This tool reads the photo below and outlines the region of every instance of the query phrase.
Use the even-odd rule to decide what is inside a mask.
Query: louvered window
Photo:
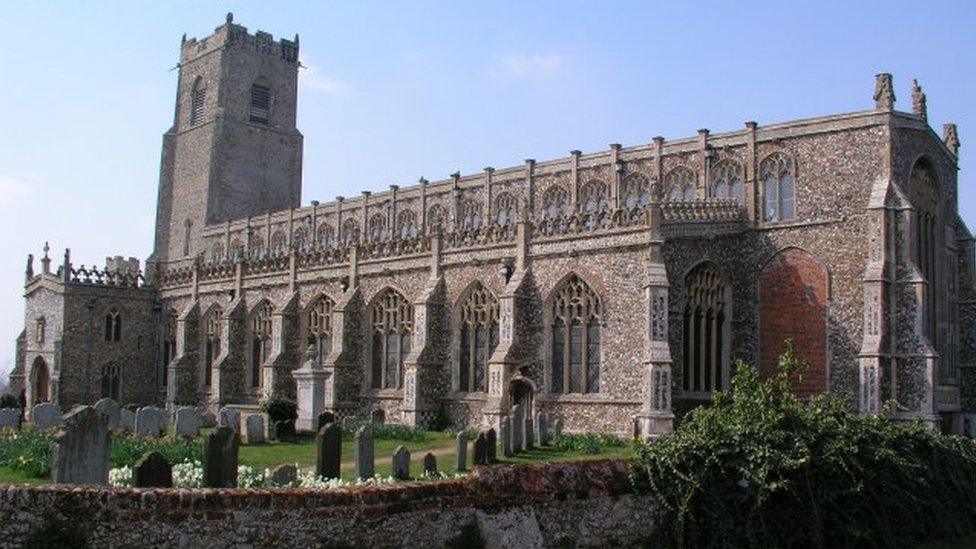
[[[191,100],[191,116],[190,125],[198,125],[203,119],[205,111],[206,93],[206,88],[199,83],[193,89]]]
[[[269,124],[270,94],[270,88],[260,84],[254,84],[251,88],[250,113],[250,122],[254,123]]]

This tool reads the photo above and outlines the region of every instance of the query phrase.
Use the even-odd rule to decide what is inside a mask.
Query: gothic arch
[[[189,125],[194,126],[202,122],[206,111],[206,96],[207,88],[205,80],[201,76],[197,76],[193,82],[190,93],[190,108]]]
[[[249,120],[251,123],[264,124],[268,124],[270,120],[270,111],[272,107],[272,86],[270,80],[264,76],[260,76],[255,79],[250,88],[249,115]]]
[[[418,234],[419,230],[416,214],[411,210],[404,210],[398,213],[396,227],[398,239],[407,240],[415,238]]]
[[[632,172],[625,177],[621,185],[620,202],[623,207],[630,208],[645,208],[649,205],[651,198],[652,186],[648,177],[640,172]]]
[[[287,254],[287,242],[283,231],[277,228],[273,233],[270,240],[270,255],[274,257],[279,257]]]
[[[201,364],[201,386],[208,388],[212,386],[212,373],[213,367],[222,350],[222,342],[224,309],[218,304],[214,302],[206,311],[202,317]]]
[[[543,217],[546,219],[555,219],[566,216],[570,213],[569,192],[561,185],[557,184],[551,186],[544,192],[542,201],[543,211]]]
[[[665,178],[664,191],[669,202],[687,202],[695,200],[697,196],[697,173],[691,169],[685,166],[677,166],[668,172]]]
[[[303,311],[301,322],[302,331],[305,348],[313,347],[320,366],[332,350],[334,339],[334,334],[332,324],[332,312],[336,302],[331,297],[324,293],[319,293],[310,301]]]
[[[31,385],[31,396],[29,406],[32,407],[39,403],[50,401],[50,392],[51,374],[47,363],[43,357],[37,356],[32,363],[29,377]]]
[[[335,229],[328,222],[323,222],[317,227],[315,238],[315,244],[320,249],[332,249],[335,245]]]
[[[308,229],[304,226],[299,226],[293,231],[292,240],[293,246],[299,253],[305,253],[309,251],[311,244],[308,234]]]
[[[354,218],[349,218],[342,222],[341,241],[344,246],[350,246],[359,242],[360,238],[360,233],[359,222]]]
[[[387,226],[386,215],[382,213],[374,213],[369,219],[368,227],[369,231],[368,237],[370,242],[381,242],[387,240],[388,235]]]
[[[682,343],[681,347],[682,383],[681,387],[685,396],[696,398],[709,398],[714,391],[726,389],[729,383],[730,365],[732,298],[731,287],[722,272],[713,261],[699,261],[686,271],[682,278]]]
[[[446,212],[441,204],[435,203],[428,208],[426,221],[428,229],[434,232],[441,230],[443,230],[446,217]]]
[[[483,223],[481,212],[482,208],[475,200],[467,199],[462,202],[459,209],[458,222],[458,228],[465,230],[475,230],[480,229]]]
[[[272,318],[275,311],[274,305],[266,298],[261,298],[248,314],[247,321],[247,362],[248,368],[246,376],[249,388],[256,389],[263,387],[263,370],[271,353],[273,345],[273,322]]]
[[[744,179],[742,166],[738,161],[730,159],[725,159],[716,163],[711,169],[709,174],[710,178],[708,189],[708,196],[721,199],[732,199],[742,204],[744,203],[744,187],[743,183]]]
[[[402,385],[404,361],[410,350],[413,326],[413,306],[404,294],[391,286],[386,286],[374,295],[366,307],[367,351],[367,377],[371,389],[399,389]]]
[[[454,342],[452,355],[454,387],[461,392],[483,392],[488,390],[488,362],[499,341],[500,307],[498,297],[480,281],[476,279],[463,290],[454,304],[452,318],[452,337]]]
[[[551,394],[599,393],[600,389],[602,355],[601,334],[604,322],[604,304],[600,295],[580,276],[574,272],[567,275],[553,288],[545,303],[545,322],[547,366],[546,370]]]
[[[796,163],[793,156],[783,151],[774,151],[763,158],[759,164],[759,169],[757,178],[762,189],[763,201],[763,221],[781,221],[794,219],[796,215],[796,184],[797,172]]]
[[[609,187],[603,181],[596,179],[592,179],[583,184],[580,189],[579,200],[579,210],[584,213],[597,214],[605,212],[609,207]]]
[[[511,192],[505,191],[498,194],[495,200],[494,217],[494,221],[497,226],[504,227],[510,227],[515,225],[518,212],[518,205],[517,200]]]
[[[938,283],[943,280],[941,265],[944,261],[942,253],[945,229],[942,211],[942,186],[934,165],[928,157],[923,155],[917,158],[910,173],[908,193],[913,207],[916,225],[914,249],[915,264],[928,284],[925,292],[921,314],[924,334],[934,348],[939,351],[943,351],[946,358],[953,353],[944,349],[945,337],[939,333],[939,319],[940,315],[938,293],[946,290]],[[951,363],[951,359],[939,361],[940,371],[949,377],[954,377],[954,372],[945,370],[943,366]]]

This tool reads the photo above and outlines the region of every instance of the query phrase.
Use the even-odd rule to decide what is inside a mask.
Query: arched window
[[[109,398],[120,401],[120,369],[118,363],[113,363],[103,364],[101,370],[100,382],[101,388],[101,398]]]
[[[272,321],[273,307],[269,302],[263,302],[253,311],[250,326],[250,387],[259,388],[263,383],[263,369],[272,349]]]
[[[329,249],[335,246],[335,232],[332,226],[325,223],[319,225],[316,234],[316,244],[319,249]]]
[[[175,310],[169,309],[164,315],[162,327],[162,335],[161,356],[162,360],[161,367],[161,376],[162,384],[165,386],[168,380],[168,366],[176,355],[177,321],[177,314]]]
[[[554,291],[551,307],[551,384],[553,393],[594,393],[600,390],[600,371],[602,306],[600,297],[578,275],[572,275]]]
[[[206,94],[207,94],[206,83],[201,77],[197,77],[192,88],[191,93],[190,125],[193,126],[202,122],[205,114]]]
[[[301,253],[306,253],[309,251],[311,243],[308,234],[308,230],[303,226],[295,229],[292,237],[294,246],[297,251]]]
[[[495,198],[495,221],[497,226],[502,227],[511,227],[515,224],[518,213],[518,204],[516,199],[512,193],[506,192],[502,192]]]
[[[591,180],[583,185],[580,190],[579,202],[581,211],[588,214],[597,214],[605,212],[608,207],[608,192],[607,185],[601,181],[597,180]]]
[[[679,166],[670,171],[665,178],[665,185],[667,200],[671,202],[689,202],[695,200],[696,196],[696,188],[697,176],[693,170],[683,166]]]
[[[263,237],[258,234],[254,234],[251,238],[249,252],[249,259],[255,260],[263,258],[265,255],[265,245]]]
[[[416,237],[418,233],[417,220],[416,216],[413,211],[409,210],[400,211],[397,217],[397,233],[400,239],[405,240],[412,239]]]
[[[252,84],[250,92],[250,114],[249,119],[251,123],[265,124],[269,124],[271,96],[270,82],[265,77],[260,77]]]
[[[760,172],[763,184],[764,202],[764,221],[779,221],[793,219],[795,214],[794,164],[792,158],[782,153],[774,153],[765,158],[760,167]]]
[[[499,303],[495,296],[478,281],[465,294],[459,303],[456,314],[458,319],[457,334],[459,345],[457,368],[458,390],[467,392],[487,390],[486,376],[488,360],[498,344],[499,332]]]
[[[121,340],[121,336],[122,320],[120,314],[117,310],[113,309],[105,316],[105,332],[104,334],[106,342],[117,342]]]
[[[228,250],[228,261],[235,262],[243,256],[244,246],[242,242],[239,238],[235,238],[235,239],[231,241],[231,244]]]
[[[691,395],[707,397],[710,392],[723,389],[728,381],[729,317],[728,288],[722,276],[712,264],[704,263],[694,268],[685,278],[683,324],[683,390]]]
[[[570,213],[569,200],[569,195],[565,188],[558,186],[553,186],[548,189],[543,196],[543,214],[545,219],[551,220],[566,216]]]
[[[205,319],[204,364],[203,380],[204,386],[209,388],[212,384],[212,373],[214,364],[221,351],[221,326],[223,318],[223,311],[220,307],[215,307],[210,310]]]
[[[220,264],[224,259],[224,248],[223,244],[219,242],[215,242],[211,249],[211,264]]]
[[[35,324],[35,342],[38,344],[44,344],[46,337],[46,321],[45,317],[41,316],[36,319]]]
[[[341,239],[344,246],[350,246],[359,242],[360,232],[359,224],[357,220],[353,218],[349,218],[343,222],[342,227]]]
[[[30,371],[31,387],[30,403],[31,407],[39,403],[50,401],[50,372],[46,362],[41,356],[37,356],[34,360]]]
[[[413,323],[413,308],[403,295],[392,289],[385,289],[374,301],[371,312],[371,387],[375,389],[393,389],[400,388],[405,357],[410,352],[411,334]]]
[[[378,242],[385,241],[387,236],[387,229],[386,216],[381,213],[376,213],[369,219],[369,239],[373,242]]]
[[[482,225],[481,207],[474,200],[466,200],[460,205],[458,223],[460,229],[469,230],[474,230],[479,229]]]
[[[650,202],[650,185],[646,176],[640,173],[635,172],[626,176],[622,183],[621,194],[621,203],[627,208],[646,208]]]
[[[287,245],[285,236],[283,232],[277,229],[271,236],[270,245],[270,252],[273,257],[279,257],[285,255],[287,250]]]
[[[725,199],[734,199],[741,205],[744,201],[742,175],[742,170],[740,165],[736,162],[729,160],[725,160],[717,163],[710,171],[711,187],[711,194],[714,198]]]
[[[331,316],[333,303],[327,296],[319,296],[309,308],[307,315],[307,345],[315,348],[317,360],[320,365],[331,351],[332,332],[331,323]]]
[[[443,229],[445,214],[444,208],[439,204],[434,204],[428,209],[427,220],[427,226],[433,233]]]
[[[939,215],[940,188],[937,177],[931,164],[927,159],[921,158],[913,167],[910,178],[910,195],[915,211],[917,227],[915,232],[916,238],[917,267],[928,282],[923,313],[923,332],[933,346],[941,351],[938,335],[937,293],[942,290],[937,271],[937,266],[940,260],[939,254],[938,237],[941,230]],[[939,366],[949,364],[948,353],[940,353],[944,355]],[[942,373],[946,373],[949,377],[954,377],[954,372],[947,372],[942,367]]]

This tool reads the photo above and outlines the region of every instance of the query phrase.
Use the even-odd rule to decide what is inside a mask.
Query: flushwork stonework
[[[924,101],[913,101],[912,112],[896,111],[892,76],[877,75],[873,105],[867,110],[770,125],[747,122],[742,129],[639,144],[498,168],[322,202],[301,203],[302,136],[296,125],[299,42],[250,32],[230,17],[210,37],[182,41],[174,125],[164,134],[154,251],[147,261],[110,257],[103,268],[74,265],[67,250],[55,266],[46,245],[38,270],[29,256],[25,276],[26,314],[11,385],[32,405],[49,400],[64,409],[110,397],[123,405],[196,406],[253,413],[269,395],[298,400],[298,429],[314,430],[323,411],[344,421],[500,430],[516,404],[527,418],[545,417],[541,430],[651,436],[672,430],[676,418],[727,386],[737,358],[771,371],[788,338],[811,368],[792,381],[798,394],[837,393],[865,413],[883,413],[897,420],[919,419],[948,432],[971,432],[976,414],[976,293],[973,238],[957,211],[957,156],[960,144],[955,124],[930,128]]]

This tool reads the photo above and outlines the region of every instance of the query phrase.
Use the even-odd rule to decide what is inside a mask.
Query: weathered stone
[[[512,420],[510,416],[506,416],[502,419],[499,440],[499,442],[502,448],[502,455],[505,457],[513,457],[512,432]]]
[[[49,429],[61,425],[62,420],[61,411],[58,406],[51,403],[46,402],[35,405],[32,412],[32,423],[34,428],[40,430]]]
[[[548,417],[544,411],[540,411],[537,415],[535,425],[536,423],[537,440],[540,446],[547,446],[549,442],[549,436]]]
[[[217,419],[215,414],[205,407],[199,407],[198,405],[197,409],[200,420],[200,428],[213,428],[217,426]]]
[[[376,424],[384,424],[386,419],[385,412],[381,409],[376,409],[371,412],[370,419],[371,423]]]
[[[224,407],[219,410],[218,415],[218,426],[224,426],[231,427],[235,433],[241,434],[241,413],[236,409],[228,407]]]
[[[316,467],[316,476],[328,479],[340,477],[341,459],[342,429],[337,423],[330,423],[320,429],[316,439],[317,454]]]
[[[517,453],[525,450],[524,431],[524,425],[523,408],[519,405],[513,405],[511,411],[510,419],[511,437],[511,445],[513,453]]]
[[[525,450],[530,450],[534,448],[534,440],[535,434],[534,427],[534,423],[530,413],[527,413],[524,420],[523,439],[524,443],[523,445]]]
[[[290,487],[296,485],[298,474],[298,470],[295,464],[284,464],[276,467],[272,472],[269,479],[269,482],[272,487]]]
[[[479,433],[474,442],[474,446],[473,465],[487,465],[490,463],[488,450],[489,444],[484,432],[479,432]]]
[[[496,430],[493,428],[489,428],[485,434],[486,435],[487,449],[486,447],[487,456],[486,454],[487,463],[491,463],[497,461],[497,454],[498,436]]]
[[[119,427],[122,429],[131,433],[135,431],[135,413],[131,410],[122,407],[119,412]]]
[[[159,437],[165,434],[167,426],[167,415],[164,410],[154,406],[141,407],[136,413],[135,426],[135,433],[140,436],[147,437]]]
[[[468,440],[465,432],[461,431],[455,436],[456,449],[455,453],[456,457],[456,470],[460,472],[467,470],[467,454]]]
[[[133,487],[173,487],[172,466],[162,454],[158,452],[152,451],[145,454],[137,461],[132,470]]]
[[[238,453],[240,441],[239,435],[228,426],[219,426],[205,440],[204,450],[203,479],[204,486],[217,488],[224,487],[237,487]]]
[[[423,469],[425,475],[436,475],[438,472],[436,456],[433,453],[429,452],[424,455],[423,461]]]
[[[243,440],[244,444],[261,444],[266,442],[266,424],[264,414],[251,414],[245,417],[245,424]]]
[[[190,407],[183,407],[176,411],[175,431],[177,437],[187,439],[194,439],[198,437],[201,424],[199,413],[196,408]]]
[[[110,398],[102,398],[96,402],[94,406],[95,410],[108,418],[109,429],[113,430],[119,428],[120,414],[120,406],[116,401]]]
[[[563,427],[563,423],[562,418],[557,418],[554,423],[553,431],[555,436],[558,437],[562,435]]]
[[[362,480],[366,480],[375,476],[374,449],[372,431],[370,426],[361,426],[355,435],[355,461],[356,477]]]
[[[400,445],[396,449],[392,457],[392,477],[398,480],[406,480],[410,478],[410,466],[411,456],[409,451],[404,446]]]
[[[319,430],[323,427],[330,423],[335,423],[335,414],[329,411],[324,411],[318,415],[317,422],[317,430]]]
[[[110,442],[110,432],[107,419],[89,406],[80,406],[65,415],[63,427],[57,434],[52,452],[52,482],[56,484],[94,484],[105,485],[108,481]]]
[[[539,524],[534,512],[531,508],[516,508],[497,513],[487,513],[480,510],[476,511],[477,524],[484,539],[484,547],[501,548],[515,547],[522,548],[541,548],[546,546]]]
[[[0,410],[0,430],[6,429],[10,429],[17,432],[20,428],[21,420],[21,410],[16,408],[4,408]]]

